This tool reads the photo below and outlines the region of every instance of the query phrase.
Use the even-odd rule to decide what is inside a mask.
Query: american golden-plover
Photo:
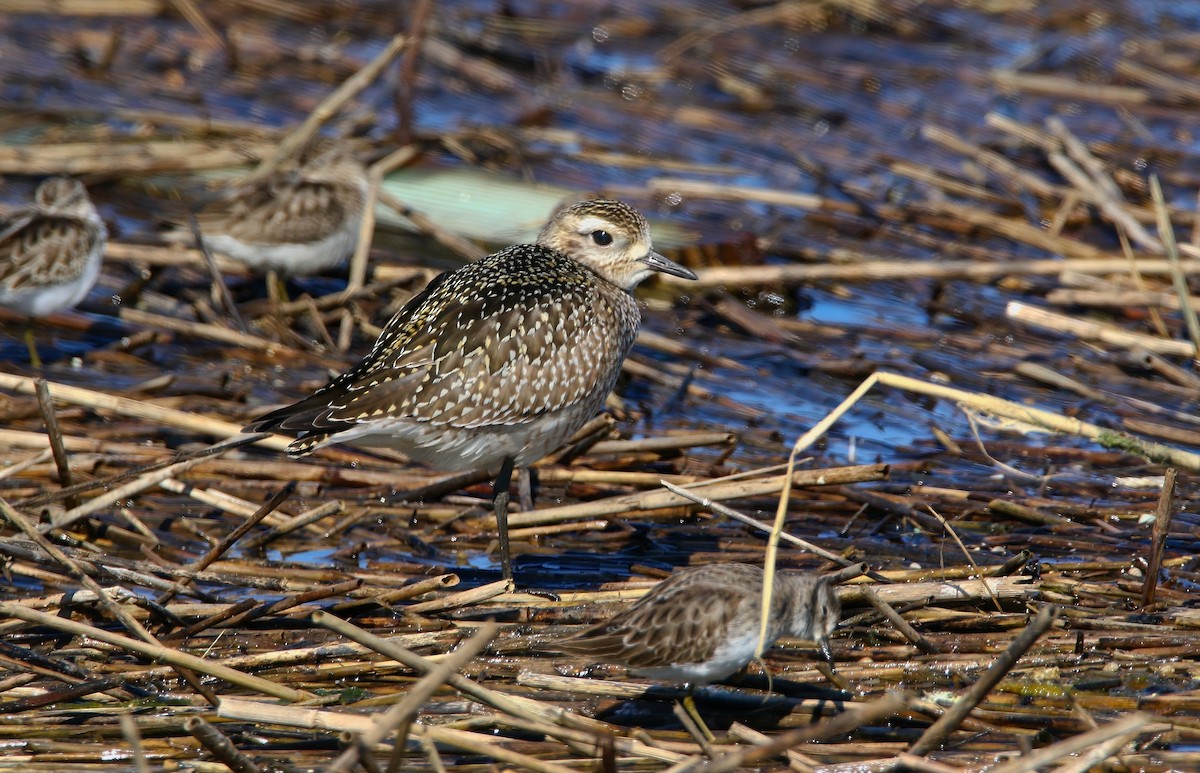
[[[618,201],[589,200],[560,210],[543,228],[535,244],[514,245],[439,277],[394,315],[365,359],[306,399],[263,416],[245,430],[296,434],[288,454],[299,457],[323,445],[340,442],[396,448],[414,460],[445,470],[496,469],[494,501],[504,577],[512,578],[507,522],[508,495],[513,469],[526,467],[558,447],[600,410],[635,339],[641,315],[632,290],[655,271],[695,280],[695,273],[653,251],[648,223],[637,211]]]

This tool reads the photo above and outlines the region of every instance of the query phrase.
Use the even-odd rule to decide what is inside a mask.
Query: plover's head
[[[538,244],[554,249],[590,268],[598,274],[623,289],[631,290],[652,273],[657,271],[688,279],[697,279],[693,271],[653,251],[648,223],[640,213],[622,202],[596,199],[582,202],[559,211],[543,228],[537,240]]]

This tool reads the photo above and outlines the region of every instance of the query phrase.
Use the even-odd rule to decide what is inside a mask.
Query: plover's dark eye
[[[591,236],[594,243],[600,246],[607,246],[613,242],[613,237],[608,232],[601,230],[596,230],[591,233]]]

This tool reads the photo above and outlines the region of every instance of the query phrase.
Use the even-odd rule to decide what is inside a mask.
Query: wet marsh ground
[[[403,203],[433,220],[415,234],[382,205],[364,291],[345,296],[346,270],[289,283],[290,302],[270,302],[263,278],[221,262],[247,331],[232,326],[196,253],[162,244],[159,226],[207,195],[206,183],[265,155],[421,13],[412,3],[71,3],[53,17],[0,0],[0,203],[16,205],[46,173],[80,174],[114,234],[100,284],[79,310],[37,324],[43,369],[31,368],[19,318],[0,319],[0,496],[7,504],[0,616],[0,769],[296,769],[324,769],[389,706],[414,691],[428,665],[337,625],[336,618],[439,662],[493,617],[500,627],[454,682],[418,705],[399,769],[692,769],[706,754],[670,711],[680,688],[630,677],[620,668],[540,652],[543,642],[611,614],[677,565],[764,559],[763,532],[662,490],[661,479],[698,492],[768,524],[775,516],[791,446],[875,371],[888,375],[803,453],[788,495],[784,530],[876,572],[845,584],[832,681],[809,643],[786,641],[740,679],[697,693],[716,738],[711,769],[888,770],[1184,770],[1200,768],[1197,645],[1197,377],[1184,308],[1196,308],[1196,192],[1200,187],[1200,14],[1188,3],[959,2],[433,4],[413,46],[322,127],[372,161],[410,144],[415,158],[387,180]],[[585,191],[622,197],[652,217],[657,243],[701,274],[699,283],[647,283],[644,332],[604,418],[540,467],[535,513],[514,515],[517,588],[498,583],[486,474],[453,481],[388,454],[337,447],[291,462],[277,444],[197,455],[267,409],[306,394],[365,354],[386,317],[439,271],[463,262],[447,235],[464,232],[485,250],[509,244],[546,218],[553,201]],[[47,380],[74,489],[53,460],[34,379]],[[79,575],[87,575],[158,640],[146,650]],[[831,572],[837,564],[784,543],[780,565]],[[900,609],[915,631],[901,631],[864,590]],[[60,554],[17,527],[40,522]],[[263,519],[231,545],[220,541],[255,516]],[[390,742],[370,749],[376,766],[388,766]],[[971,714],[935,724],[971,697]],[[1173,222],[1174,249],[1158,221]]]

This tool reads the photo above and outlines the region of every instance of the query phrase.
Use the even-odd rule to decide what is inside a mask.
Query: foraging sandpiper
[[[438,277],[391,318],[366,359],[303,401],[266,414],[245,430],[297,434],[288,454],[296,458],[326,444],[342,442],[393,447],[415,460],[443,470],[499,469],[493,492],[504,578],[512,577],[507,525],[509,487],[513,469],[526,467],[561,445],[602,408],[636,336],[641,314],[631,291],[655,271],[695,280],[695,273],[652,250],[648,224],[637,211],[618,201],[590,200],[560,210],[543,228],[536,243],[513,246]]]
[[[626,609],[607,620],[546,645],[546,649],[584,656],[591,660],[627,666],[634,674],[654,679],[687,683],[686,709],[703,729],[691,692],[696,686],[723,679],[747,665],[754,658],[759,636],[764,571],[760,567],[742,563],[723,563],[692,567],[675,572]],[[839,621],[840,601],[828,578],[783,570],[776,573],[764,649],[783,635],[815,641],[827,661],[833,661],[827,638]]]
[[[203,238],[212,249],[258,270],[275,272],[284,277],[312,274],[342,263],[352,255],[357,244],[369,186],[366,170],[342,145],[332,145],[311,152],[299,163],[262,178],[234,184],[196,215]],[[170,236],[174,239],[191,239],[190,234],[178,231]]]
[[[97,282],[107,239],[107,230],[82,184],[71,178],[53,177],[38,185],[32,205],[13,211],[0,224],[0,307],[32,317],[42,317],[74,306],[85,297]]]

